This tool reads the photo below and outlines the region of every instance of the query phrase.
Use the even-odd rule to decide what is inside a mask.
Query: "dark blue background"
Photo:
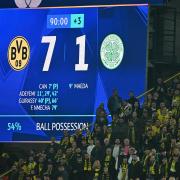
[[[107,103],[108,98],[112,93],[113,88],[117,88],[124,99],[128,98],[128,91],[133,89],[137,96],[146,90],[146,56],[147,34],[147,20],[148,6],[134,6],[132,7],[100,8],[59,9],[19,10],[0,10],[0,36],[2,40],[0,44],[0,116],[0,141],[28,141],[49,140],[51,136],[60,137],[62,132],[48,132],[36,131],[35,126],[35,122],[93,122],[94,117],[75,117],[74,115],[94,115],[97,106],[102,102]],[[3,117],[3,115],[32,115],[42,114],[47,115],[47,112],[41,113],[27,111],[27,107],[18,104],[18,95],[20,90],[28,90],[37,89],[38,83],[47,83],[58,82],[60,85],[60,100],[59,105],[61,108],[54,115],[73,115],[68,117],[43,117],[39,118],[31,117]],[[108,70],[102,65],[99,54],[99,49],[104,38],[111,33],[119,35],[122,39],[124,43],[125,52],[123,60],[120,66],[114,70]],[[22,71],[16,72],[10,68],[7,58],[7,53],[8,45],[14,37],[22,35],[26,37],[30,44],[31,48],[31,58],[28,67]],[[67,14],[76,13],[85,13],[85,28],[81,29],[47,29],[47,15],[58,14]],[[74,66],[78,62],[79,49],[76,45],[76,37],[86,34],[87,39],[86,48],[86,61],[89,65],[89,70],[86,72],[74,72]],[[48,45],[41,43],[42,36],[48,35],[57,36],[57,39],[52,61],[49,72],[42,72],[42,69],[47,51]],[[90,85],[88,90],[69,90],[69,82],[73,83],[80,82],[86,82]],[[7,122],[17,122],[22,124],[22,132],[7,132]]]
[[[85,5],[89,5],[106,4],[139,4],[146,3],[153,4],[157,5],[162,4],[167,1],[165,0],[43,0],[42,5],[41,3],[42,8],[44,6],[50,6],[48,7],[57,6],[66,6],[70,5],[71,6]],[[0,6],[1,8],[6,7],[11,8],[16,7],[14,0],[1,0],[0,2]]]

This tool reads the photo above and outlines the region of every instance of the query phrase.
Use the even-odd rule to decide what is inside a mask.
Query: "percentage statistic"
[[[10,131],[21,131],[22,129],[21,123],[17,122],[13,123],[8,123],[8,125],[7,130]]]

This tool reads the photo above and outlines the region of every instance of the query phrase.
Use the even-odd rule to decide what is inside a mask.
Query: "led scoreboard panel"
[[[77,0],[79,1],[69,0],[65,1],[59,0],[55,0],[47,1],[49,0],[44,0],[41,4],[41,6],[70,6],[87,5],[106,5],[110,4],[108,5],[117,4],[148,4],[146,3],[153,5],[162,5],[168,0]]]
[[[37,5],[43,7],[48,7],[65,6],[71,6],[94,5],[103,5],[122,4],[145,4],[158,5],[162,5],[168,1],[166,0],[33,0],[29,1],[21,0],[6,0],[4,1],[0,1],[0,7],[7,7],[11,8],[19,6],[22,7],[28,7],[26,6],[33,7],[37,7]]]
[[[106,104],[114,88],[118,89],[120,95],[125,99],[128,97],[128,91],[133,90],[137,96],[145,91],[146,81],[146,60],[147,38],[147,23],[148,5],[143,5],[135,6],[134,6],[75,8],[32,9],[9,9],[0,10],[0,35],[1,39],[0,48],[0,141],[47,141],[54,135],[58,140],[62,135],[63,131],[68,130],[71,134],[77,129],[85,128],[95,120],[96,108],[102,102]]]

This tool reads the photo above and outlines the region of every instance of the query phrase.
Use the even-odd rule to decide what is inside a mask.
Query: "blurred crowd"
[[[96,120],[93,131],[85,130],[83,132],[78,129],[72,137],[65,130],[64,135],[60,142],[56,142],[54,137],[43,151],[30,150],[29,155],[21,158],[13,164],[11,173],[3,178],[13,180],[180,180],[180,78],[175,78],[170,84],[164,84],[162,79],[158,77],[156,86],[152,92],[148,93],[141,104],[135,96],[133,92],[129,92],[129,99],[123,100],[119,95],[117,90],[114,90],[112,96],[109,98],[107,106],[112,118],[112,123],[108,123],[108,116],[103,103],[97,108],[96,115]],[[11,158],[5,152],[0,156],[0,170],[6,167]]]

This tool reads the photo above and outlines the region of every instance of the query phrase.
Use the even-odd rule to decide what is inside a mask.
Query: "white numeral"
[[[75,71],[87,71],[88,69],[88,64],[85,64],[85,47],[86,37],[84,34],[83,36],[77,37],[76,40],[76,44],[79,45],[79,64],[76,64],[75,67]]]
[[[86,37],[84,34],[83,36],[77,37],[76,40],[76,45],[79,45],[79,64],[75,64],[75,71],[87,71],[88,69],[88,64],[85,64],[85,55],[86,41]],[[42,42],[43,43],[49,43],[49,45],[45,61],[43,68],[43,71],[49,71],[49,70],[51,63],[52,57],[54,50],[56,42],[56,36],[44,36],[43,35],[41,43]]]
[[[43,36],[42,39],[42,41],[40,42],[45,43],[49,43],[49,46],[46,57],[43,69],[43,71],[49,71],[49,69],[51,62],[54,49],[56,41],[56,36]]]

